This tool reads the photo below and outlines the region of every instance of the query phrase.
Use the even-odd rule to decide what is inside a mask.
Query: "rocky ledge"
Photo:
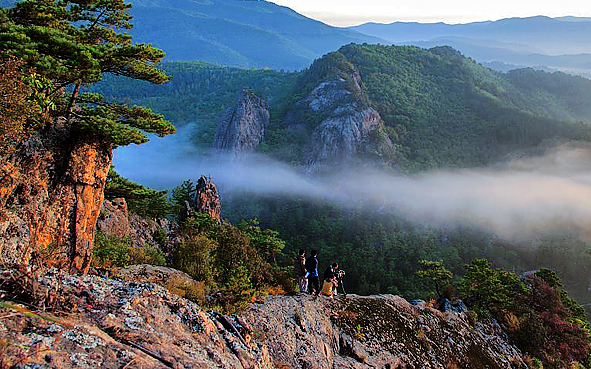
[[[208,311],[154,283],[140,283],[91,275],[77,276],[54,271],[37,280],[36,306],[45,306],[47,310],[43,312],[28,305],[18,304],[7,287],[13,272],[3,271],[0,310],[0,366],[22,368],[385,368],[525,368],[520,352],[510,344],[498,325],[494,323],[471,325],[464,314],[440,312],[427,306],[413,306],[403,299],[393,295],[364,297],[353,295],[335,298],[307,296],[267,296],[255,302],[240,316],[229,316],[216,312]],[[166,274],[177,272],[166,268],[145,267],[121,275],[125,278],[153,272],[158,274],[158,279],[145,276],[144,280],[167,284]]]

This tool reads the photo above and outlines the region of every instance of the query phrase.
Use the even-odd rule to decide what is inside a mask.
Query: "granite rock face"
[[[159,285],[115,280],[92,275],[69,275],[54,271],[46,275],[39,281],[42,288],[41,295],[60,294],[69,313],[65,316],[55,316],[48,313],[41,313],[45,319],[16,313],[13,319],[0,319],[0,334],[4,340],[14,343],[3,355],[7,367],[24,368],[145,368],[249,368],[272,369],[273,365],[266,347],[258,345],[251,336],[252,329],[242,319],[204,310],[192,302],[171,293]],[[15,312],[14,308],[0,307],[0,313]],[[24,358],[19,365],[19,358]]]
[[[114,236],[118,238],[122,238],[130,234],[130,225],[127,204],[124,198],[117,198],[112,200],[104,200],[101,209],[97,222],[97,230],[107,236]]]
[[[394,146],[385,132],[380,115],[367,101],[360,75],[355,71],[350,71],[347,78],[339,77],[321,83],[317,86],[303,99],[296,103],[296,109],[287,115],[287,126],[297,130],[307,118],[311,117],[318,122],[311,132],[303,157],[304,164],[312,170],[325,166],[338,165],[349,163],[354,156],[361,154],[369,154],[380,158],[394,152]]]
[[[400,297],[389,295],[364,297],[348,294],[346,298],[311,297],[307,295],[289,296],[268,296],[260,299],[241,314],[232,316],[205,310],[194,303],[171,293],[161,286],[173,277],[180,281],[191,281],[187,275],[168,268],[145,266],[136,266],[123,271],[119,281],[92,275],[73,275],[52,271],[39,280],[38,303],[47,306],[58,300],[68,310],[67,316],[40,312],[44,319],[1,305],[0,314],[14,317],[0,320],[0,335],[8,342],[15,343],[4,352],[6,361],[26,357],[16,368],[77,368],[81,367],[122,368],[332,368],[526,368],[520,352],[510,344],[497,323],[470,325],[465,315],[452,312],[444,313],[424,305],[415,306]],[[57,300],[50,300],[56,295],[61,297]]]
[[[36,255],[42,253],[49,257],[50,264],[73,271],[86,272],[90,265],[96,223],[103,200],[103,190],[112,157],[112,149],[110,145],[91,138],[80,138],[61,125],[57,124],[45,131],[38,133],[20,145],[16,151],[2,158],[0,165],[0,207],[3,211],[0,227],[0,262],[4,264],[19,264],[26,267],[36,260]]]
[[[308,296],[287,297],[271,296],[266,298],[263,303],[255,304],[244,315],[245,322],[257,328],[260,343],[266,345],[277,366],[292,368],[489,368],[526,368],[519,350],[510,343],[496,323],[470,325],[465,315],[452,312],[444,313],[426,306],[413,306],[404,299],[394,295],[374,296],[365,296],[348,295],[337,299],[322,297],[315,299]]]
[[[269,107],[267,102],[247,89],[243,89],[237,100],[236,105],[233,109],[229,109],[218,127],[214,141],[214,148],[229,152],[235,155],[255,150],[262,141],[265,135],[265,130],[269,123],[270,118]]]

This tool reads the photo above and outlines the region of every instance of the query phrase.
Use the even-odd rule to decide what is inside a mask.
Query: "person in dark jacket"
[[[308,275],[308,293],[318,296],[320,292],[319,274],[318,273],[317,266],[318,268],[317,250],[311,250],[311,256],[307,258],[305,264],[306,270],[309,274]]]
[[[296,275],[296,278],[300,292],[307,292],[307,281],[305,264],[306,260],[305,255],[305,250],[301,249],[298,254],[294,260],[294,271]]]
[[[330,264],[324,272],[323,277],[324,280],[329,281],[336,280],[337,276],[338,265],[336,262],[331,265]]]

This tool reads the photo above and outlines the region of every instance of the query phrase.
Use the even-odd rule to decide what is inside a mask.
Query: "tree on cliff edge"
[[[98,94],[82,94],[83,86],[101,81],[104,72],[159,84],[169,81],[168,76],[156,66],[164,55],[163,51],[146,44],[132,44],[131,37],[124,31],[131,28],[131,17],[127,12],[131,6],[122,0],[24,0],[15,4],[13,8],[0,8],[0,49],[25,61],[29,67],[53,82],[52,90],[47,94],[55,104],[53,115],[66,117],[73,127],[81,132],[102,138],[115,146],[147,142],[146,133],[155,133],[161,136],[174,133],[175,127],[161,116],[144,107],[107,102]]]

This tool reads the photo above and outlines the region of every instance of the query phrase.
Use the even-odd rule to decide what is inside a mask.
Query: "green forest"
[[[320,83],[339,77],[353,85],[355,72],[361,76],[362,89],[349,97],[374,107],[381,114],[384,130],[399,152],[388,170],[406,173],[435,168],[472,167],[495,162],[512,151],[531,149],[551,140],[591,140],[587,124],[591,119],[591,81],[582,78],[525,69],[503,74],[494,72],[446,47],[430,49],[373,45],[348,45],[315,61],[309,68],[301,72],[246,70],[200,63],[159,63],[165,53],[146,44],[132,44],[130,36],[120,30],[131,28],[128,6],[119,0],[78,2],[24,1],[11,8],[0,8],[0,98],[0,140],[3,158],[24,144],[30,135],[59,120],[76,134],[114,147],[147,142],[149,132],[162,136],[174,133],[173,121],[179,125],[197,123],[202,127],[194,141],[197,147],[210,147],[221,112],[233,106],[237,92],[246,87],[268,100],[273,110],[266,140],[259,150],[279,159],[300,165],[302,146],[320,119],[296,104]],[[346,272],[344,286],[348,292],[363,294],[397,294],[409,299],[462,298],[470,310],[468,316],[472,322],[493,317],[505,326],[510,337],[537,363],[558,368],[576,361],[590,367],[589,325],[583,308],[569,294],[588,306],[586,281],[581,279],[591,262],[591,246],[575,231],[549,228],[523,247],[478,228],[432,228],[411,223],[400,216],[363,204],[345,209],[331,204],[294,197],[245,196],[240,193],[223,194],[223,220],[218,222],[207,215],[191,212],[186,205],[195,198],[196,185],[189,179],[170,191],[157,191],[132,182],[111,170],[105,186],[105,198],[125,197],[131,211],[149,219],[166,219],[177,226],[174,239],[161,228],[153,236],[156,243],[140,250],[128,238],[118,239],[97,234],[94,247],[94,269],[116,268],[142,262],[175,267],[195,278],[192,285],[168,287],[196,302],[224,312],[238,312],[261,295],[295,293],[292,262],[298,249],[318,250],[321,270],[336,260]],[[303,130],[293,130],[290,121],[307,127]]]
[[[591,119],[591,105],[583,103],[591,100],[591,81],[562,73],[550,73],[528,69],[517,70],[504,74],[486,68],[448,47],[426,48],[350,44],[317,60],[305,71],[292,73],[263,70],[247,70],[200,63],[165,63],[162,68],[174,77],[170,83],[160,86],[134,81],[113,80],[98,86],[105,95],[138,101],[164,113],[166,117],[182,125],[198,121],[202,128],[194,139],[197,146],[210,147],[217,124],[223,111],[233,106],[238,91],[246,86],[268,100],[271,107],[271,120],[265,143],[260,150],[278,158],[298,164],[297,159],[305,139],[302,132],[291,130],[284,118],[289,114],[309,120],[311,125],[318,124],[318,118],[292,107],[318,84],[339,77],[347,78],[353,70],[360,74],[365,92],[361,97],[379,111],[390,138],[399,147],[393,171],[413,172],[429,169],[473,167],[496,162],[514,151],[531,149],[562,140],[591,140],[591,132],[585,123]],[[223,193],[223,214],[235,223],[255,217],[266,227],[276,229],[286,241],[286,251],[289,256],[301,248],[318,249],[323,261],[339,260],[349,271],[346,282],[352,290],[363,294],[380,293],[398,293],[408,297],[424,294],[424,289],[414,275],[420,259],[444,259],[447,267],[459,275],[464,263],[476,257],[484,257],[509,270],[526,271],[546,265],[556,268],[574,294],[586,299],[586,284],[580,281],[580,274],[588,263],[591,247],[573,232],[554,230],[541,234],[526,247],[506,242],[480,229],[427,229],[413,225],[398,216],[379,212],[369,206],[363,209],[344,210],[327,203],[315,203],[304,199],[244,196]]]
[[[439,47],[427,50],[415,47],[350,44],[317,60],[303,72],[283,72],[268,70],[248,70],[201,63],[163,63],[162,68],[173,77],[170,82],[161,86],[110,76],[95,87],[107,97],[140,103],[159,111],[178,125],[197,123],[200,128],[199,136],[194,138],[196,146],[211,147],[216,128],[226,110],[233,107],[241,88],[249,88],[269,102],[271,111],[271,122],[261,150],[279,159],[297,164],[301,159],[301,148],[316,125],[320,123],[319,118],[294,105],[320,83],[356,71],[361,75],[364,91],[364,99],[380,113],[386,131],[397,149],[395,169],[406,171],[451,167],[473,167],[498,161],[513,151],[533,148],[541,144],[562,139],[588,141],[591,136],[585,123],[591,119],[591,80],[558,72],[551,73],[529,69],[515,70],[505,74],[488,69],[448,47]],[[308,130],[293,130],[292,122],[306,123]]]
[[[351,72],[358,72],[363,82],[363,99],[379,111],[391,140],[397,145],[398,151],[392,171],[413,172],[429,169],[473,167],[496,162],[514,151],[531,149],[562,140],[591,140],[591,132],[585,122],[591,121],[591,105],[583,103],[591,100],[591,81],[571,75],[522,69],[503,74],[486,68],[448,47],[429,48],[350,44],[317,60],[306,70],[294,73],[265,70],[247,70],[202,63],[166,63],[161,66],[172,76],[171,82],[160,86],[140,82],[112,78],[98,85],[99,90],[107,96],[141,103],[163,112],[166,117],[180,125],[198,122],[202,128],[194,141],[197,146],[210,148],[221,114],[234,104],[238,92],[245,86],[268,100],[271,107],[271,123],[261,151],[296,164],[307,132],[292,131],[284,118],[290,114],[318,125],[318,118],[293,106],[319,84],[338,77],[349,78]],[[223,193],[223,214],[235,223],[255,217],[266,227],[276,229],[286,241],[286,251],[289,256],[301,248],[318,249],[323,261],[338,260],[349,269],[348,284],[352,290],[363,294],[380,293],[397,293],[410,297],[425,293],[414,273],[421,259],[443,259],[449,269],[460,275],[464,263],[476,257],[484,257],[509,270],[526,271],[545,265],[555,267],[576,296],[585,297],[586,286],[579,278],[590,256],[591,246],[580,240],[577,234],[555,229],[541,235],[528,246],[507,243],[480,229],[427,229],[413,225],[398,216],[379,212],[370,207],[353,210],[344,210],[327,203],[320,204],[297,198],[257,197]],[[555,247],[559,243],[570,247]]]
[[[187,181],[174,188],[169,198],[130,182],[112,171],[106,196],[126,196],[131,207],[146,216],[170,216],[180,225],[181,242],[160,238],[160,248],[167,251],[168,257],[145,248],[140,253],[128,241],[98,237],[95,252],[97,266],[124,266],[139,262],[169,265],[189,273],[198,283],[174,287],[180,294],[205,306],[213,301],[205,296],[219,290],[225,298],[214,299],[211,308],[234,312],[239,311],[263,294],[296,293],[292,266],[297,250],[317,250],[320,272],[335,261],[346,272],[341,291],[365,295],[376,294],[397,294],[409,300],[424,299],[435,306],[442,300],[457,302],[459,298],[469,307],[468,318],[473,322],[493,318],[500,322],[512,341],[526,353],[531,364],[551,368],[559,368],[574,361],[587,365],[590,344],[589,325],[582,302],[586,302],[586,286],[577,285],[591,258],[591,246],[580,241],[577,235],[551,232],[539,235],[535,247],[525,253],[520,250],[520,245],[504,242],[494,235],[478,229],[446,229],[421,227],[389,214],[362,207],[347,210],[330,204],[292,198],[273,199],[239,195],[226,198],[224,207],[232,210],[220,224],[205,214],[194,214],[188,217],[185,205],[196,193],[195,183]],[[169,205],[149,207],[162,209],[160,214],[148,214],[141,206],[148,199],[159,199],[159,203]]]

